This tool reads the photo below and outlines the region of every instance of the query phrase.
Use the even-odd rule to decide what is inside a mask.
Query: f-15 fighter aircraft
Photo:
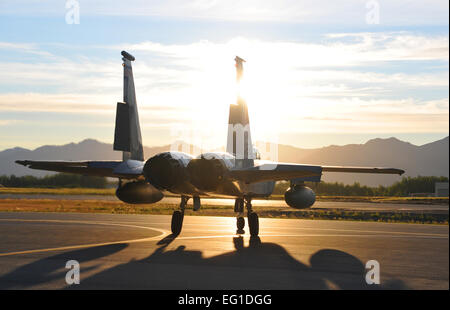
[[[196,157],[182,152],[163,152],[145,160],[143,150],[132,68],[133,56],[122,50],[124,84],[123,85],[123,102],[117,102],[114,142],[114,150],[123,152],[123,161],[42,161],[20,160],[16,162],[32,169],[36,169],[96,176],[119,178],[119,184],[115,195],[122,201],[132,204],[143,204],[156,203],[164,197],[164,193],[180,194],[181,200],[178,210],[174,211],[171,223],[172,234],[177,235],[181,232],[185,209],[189,198],[193,197],[193,210],[199,210],[201,205],[200,197],[215,196],[235,198],[234,210],[237,218],[237,234],[244,234],[245,221],[244,216],[244,206],[247,212],[248,225],[251,236],[257,236],[259,232],[259,224],[258,215],[252,210],[252,198],[271,196],[276,181],[286,180],[290,182],[290,187],[285,194],[285,201],[290,207],[302,209],[311,207],[315,201],[315,193],[305,185],[305,181],[319,182],[323,172],[394,174],[404,174],[403,170],[392,168],[320,166],[263,161],[259,159],[252,143],[249,121],[248,109],[245,100],[238,94],[236,104],[230,104],[226,152],[214,152],[204,153]],[[243,74],[243,65],[245,61],[240,57],[236,57],[237,83],[241,81]]]

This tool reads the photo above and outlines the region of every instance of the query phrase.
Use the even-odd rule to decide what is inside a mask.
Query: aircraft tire
[[[243,229],[245,225],[245,221],[244,217],[238,217],[237,220],[237,228],[239,229]]]
[[[175,235],[179,235],[181,231],[183,222],[184,214],[180,211],[176,210],[178,211],[174,211],[173,216],[172,214],[171,229],[173,234]]]
[[[237,220],[237,232],[235,233],[240,234],[244,234],[245,232],[243,228],[245,227],[245,221],[244,217],[238,217]]]
[[[252,236],[258,236],[259,232],[259,220],[258,215],[254,212],[253,212],[248,215],[248,223],[251,237]]]

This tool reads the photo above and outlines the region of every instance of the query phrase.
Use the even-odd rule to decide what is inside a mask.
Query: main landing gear
[[[244,212],[244,203],[247,210],[248,224],[251,236],[258,236],[259,232],[259,220],[258,215],[252,211],[251,197],[245,197],[243,198],[236,198],[234,210],[237,215],[237,223],[236,221],[237,227],[236,234],[243,234],[245,233],[244,229],[245,225]]]
[[[242,198],[236,198],[234,210],[237,215],[237,227],[236,234],[241,235],[245,233],[244,229],[245,225],[244,212],[244,204],[247,211],[247,215],[249,230],[252,237],[258,236],[259,232],[259,219],[257,214],[252,210],[251,197],[246,197]],[[188,196],[181,196],[180,209],[173,212],[171,224],[172,235],[178,236],[182,229],[183,222],[185,209],[189,198]],[[194,196],[193,199],[194,200],[193,207],[194,211],[200,210],[200,199],[198,196]]]
[[[182,229],[183,221],[184,217],[184,213],[189,197],[187,196],[181,196],[180,209],[181,210],[178,210],[174,211],[173,215],[172,215],[171,228],[173,235],[179,235]],[[198,196],[193,196],[193,208],[194,212],[199,210],[201,206],[200,197]]]
[[[175,210],[172,216],[171,227],[172,233],[175,235],[179,235],[181,231],[184,217],[184,213],[186,205],[190,197],[186,196],[181,196],[180,209],[180,210]]]

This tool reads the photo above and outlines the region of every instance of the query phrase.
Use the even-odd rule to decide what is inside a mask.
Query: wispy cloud
[[[37,44],[31,43],[18,43],[4,42],[0,42],[0,50],[13,51],[18,51],[32,54],[40,56],[50,57],[55,56],[50,53],[41,49]]]
[[[0,120],[0,126],[7,126],[23,122],[23,120]]]
[[[316,42],[274,41],[250,40],[242,37],[223,42],[204,41],[182,44],[165,44],[151,41],[126,45],[136,57],[134,72],[143,131],[150,139],[154,130],[170,130],[179,125],[186,129],[203,124],[196,132],[207,136],[214,132],[214,139],[221,135],[227,116],[229,104],[235,100],[236,89],[233,59],[236,54],[249,60],[245,65],[246,93],[256,140],[274,132],[308,132],[363,133],[414,132],[431,133],[448,131],[448,58],[449,42],[446,36],[428,36],[405,32],[386,32],[384,33],[331,34]],[[112,127],[116,102],[122,99],[122,68],[119,57],[93,60],[79,52],[73,59],[55,57],[55,61],[26,63],[2,61],[0,65],[0,80],[0,112],[51,112],[79,115],[95,115],[101,127]],[[49,44],[45,50],[34,44],[10,44],[3,42],[0,49],[22,49],[45,56],[54,52]],[[121,51],[122,46],[108,45],[92,48]],[[417,65],[428,66],[426,71],[416,69]],[[57,47],[71,49],[70,45]],[[12,125],[3,121],[3,127]]]
[[[153,42],[146,42],[129,45],[131,50],[154,53],[178,58],[178,64],[192,65],[192,59],[205,66],[210,65],[212,58],[217,59],[223,55],[238,54],[245,56],[251,56],[252,62],[264,60],[267,65],[279,66],[284,64],[283,59],[290,63],[290,67],[305,67],[348,66],[375,63],[383,61],[428,60],[448,60],[449,42],[448,36],[427,36],[404,33],[361,33],[357,34],[351,34],[329,35],[330,40],[325,40],[321,43],[306,43],[291,41],[290,42],[250,40],[243,38],[237,38],[224,43],[217,43],[205,41],[188,44],[177,44],[169,45]],[[347,41],[347,37],[355,37],[359,40]],[[182,59],[189,59],[189,63],[182,63]],[[118,49],[119,45],[112,48]]]
[[[96,1],[80,1],[80,7],[82,14],[89,16],[107,15],[146,16],[155,16],[169,18],[238,21],[262,21],[300,23],[315,23],[364,24],[368,9],[366,7],[367,1],[355,0],[340,1],[310,0],[205,0],[186,1],[182,0],[130,0],[125,2],[117,0],[100,0]],[[431,0],[425,1],[415,0],[409,1],[397,0],[380,1],[380,20],[385,25],[448,24],[448,1],[442,0]],[[0,5],[2,14],[47,15],[62,15],[64,11],[64,3],[58,0],[39,1],[21,0],[3,0]]]

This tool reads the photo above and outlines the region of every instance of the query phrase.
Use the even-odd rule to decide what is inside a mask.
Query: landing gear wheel
[[[243,229],[245,225],[245,221],[244,217],[238,217],[237,220],[237,229],[236,234],[243,234],[246,232]]]
[[[248,214],[248,224],[251,236],[254,237],[258,236],[259,232],[259,220],[258,216],[255,212],[251,212],[253,213]]]
[[[175,235],[179,235],[181,231],[183,222],[184,214],[182,211],[177,211],[179,210],[175,211],[174,212],[172,216],[171,227],[171,229],[173,234]]]
[[[244,200],[241,198],[237,198],[235,199],[234,212],[238,213],[243,212],[244,208]]]

